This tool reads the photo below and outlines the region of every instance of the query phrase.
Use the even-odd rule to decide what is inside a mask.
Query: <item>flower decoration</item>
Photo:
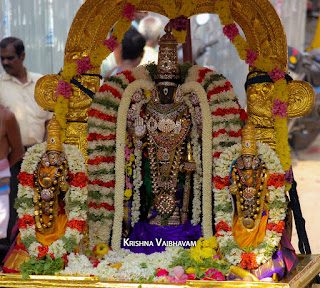
[[[103,45],[107,46],[108,49],[113,52],[115,49],[119,44],[114,35],[111,35],[108,39],[104,41]]]
[[[266,262],[271,258],[281,240],[286,214],[287,205],[285,193],[284,174],[280,161],[276,154],[268,145],[257,142],[257,147],[258,157],[265,163],[270,175],[267,185],[268,189],[270,202],[268,205],[269,211],[269,215],[266,233],[262,243],[257,246],[249,254],[245,249],[241,249],[234,239],[232,235],[233,216],[232,215],[232,199],[228,184],[219,187],[215,187],[214,191],[215,197],[215,213],[216,235],[220,248],[220,252],[225,260],[234,265],[238,265],[245,269],[254,269]],[[239,157],[241,152],[241,144],[236,144],[224,151],[220,156],[216,163],[215,174],[214,176],[223,179],[229,176],[231,166],[233,161]]]
[[[60,257],[75,250],[77,246],[82,238],[82,233],[86,225],[87,211],[87,206],[85,205],[87,198],[87,189],[86,185],[87,181],[85,162],[81,151],[75,146],[63,144],[64,151],[69,165],[69,178],[71,178],[70,191],[65,195],[66,208],[68,219],[66,231],[62,237],[54,242],[49,246],[43,245],[37,241],[36,234],[36,224],[34,218],[35,213],[32,200],[34,196],[34,192],[33,175],[42,156],[46,151],[47,143],[42,143],[35,145],[28,149],[24,157],[19,177],[20,183],[18,189],[18,197],[16,205],[19,218],[18,222],[21,235],[21,241],[25,247],[30,256],[34,256],[40,258],[46,255],[50,255],[53,257]]]
[[[259,55],[250,50],[247,42],[238,32],[233,24],[234,24],[230,8],[230,2],[226,0],[217,0],[215,3],[215,13],[219,15],[221,24],[224,25],[223,32],[235,46],[238,52],[240,59],[244,60],[252,67],[267,72],[275,84],[273,95],[274,105],[273,110],[275,122],[276,146],[276,150],[281,162],[282,168],[287,172],[291,166],[290,151],[287,139],[288,139],[287,122],[287,105],[289,94],[286,86],[285,73],[279,69],[275,61],[268,58],[261,54]],[[286,190],[289,190],[291,186],[290,183],[286,183]]]
[[[131,220],[132,225],[139,220],[140,212],[140,200],[139,187],[143,184],[142,175],[143,171],[141,150],[131,145],[126,133],[126,121],[134,121],[134,116],[150,98],[150,89],[155,86],[154,77],[149,71],[154,71],[151,64],[145,67],[138,67],[128,71],[124,71],[110,78],[100,89],[96,94],[88,114],[89,135],[88,140],[89,199],[89,231],[90,247],[100,242],[108,243],[110,239],[110,232],[113,226],[114,249],[120,245],[122,225],[122,216],[118,216],[113,225],[114,213],[114,207],[122,207],[123,200],[132,199]],[[192,205],[192,225],[202,222],[206,238],[212,237],[212,205],[211,201],[213,172],[212,168],[202,171],[202,161],[206,167],[211,167],[213,157],[222,152],[224,148],[240,142],[242,121],[239,116],[242,111],[232,87],[231,83],[222,76],[209,69],[197,65],[188,69],[182,89],[185,94],[184,100],[190,111],[192,116],[197,115],[196,110],[200,107],[201,116],[198,120],[202,123],[202,149],[199,143],[200,136],[197,130],[198,124],[194,121],[191,136],[191,141],[194,159],[197,164],[197,170],[194,174],[194,195]],[[124,97],[128,97],[126,110],[118,111],[120,102]],[[115,132],[121,124],[121,138],[117,132],[117,141],[122,149],[115,149]],[[137,97],[136,92],[146,86],[148,82],[151,88],[143,90],[145,97]],[[129,178],[125,176],[131,164],[135,166]],[[121,186],[116,186],[115,178],[121,176]],[[121,160],[121,169],[115,163],[117,158]],[[121,198],[116,206],[114,196]],[[136,107],[131,111],[129,101]],[[201,221],[201,212],[206,216]],[[132,176],[132,181],[126,181]],[[100,205],[104,203],[109,204],[106,206]],[[217,136],[212,139],[213,133]]]
[[[272,110],[273,114],[273,118],[276,118],[274,117],[278,116],[282,118],[286,118],[288,117],[287,110],[287,103],[282,101],[278,99],[275,99],[274,102],[273,108]]]
[[[62,95],[64,98],[69,99],[72,92],[72,85],[67,82],[61,79],[60,79],[58,83],[57,92],[56,94],[58,98],[58,95]]]
[[[134,15],[136,11],[136,9],[134,5],[133,5],[129,2],[128,2],[125,7],[122,14],[122,17],[127,18],[128,18],[129,21],[133,21],[134,19]]]

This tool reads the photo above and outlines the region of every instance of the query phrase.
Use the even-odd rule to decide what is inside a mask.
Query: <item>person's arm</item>
[[[8,155],[8,159],[10,166],[11,167],[22,159],[24,155],[24,148],[22,144],[21,138],[20,129],[19,125],[14,115],[10,110],[6,109],[5,114],[5,122],[6,126],[5,126],[10,150]]]

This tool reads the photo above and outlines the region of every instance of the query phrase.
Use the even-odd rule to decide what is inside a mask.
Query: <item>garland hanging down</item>
[[[155,88],[154,75],[156,66],[151,64],[122,72],[109,78],[107,82],[102,85],[95,97],[88,113],[89,117],[88,122],[89,129],[88,142],[89,203],[89,213],[88,217],[89,229],[89,247],[93,247],[97,243],[101,242],[110,243],[110,232],[113,228],[113,243],[116,249],[120,246],[121,222],[122,213],[119,209],[115,228],[113,224],[115,202],[116,184],[115,178],[121,179],[116,189],[121,188],[121,199],[117,197],[117,209],[123,202],[122,197],[128,195],[139,202],[139,196],[134,191],[134,187],[128,192],[124,185],[123,170],[116,172],[115,167],[116,158],[126,159],[124,155],[128,152],[128,164],[132,165],[136,156],[134,148],[127,149],[116,149],[116,138],[122,148],[127,145],[123,132],[120,140],[116,134],[118,127],[118,123],[126,123],[128,113],[117,113],[124,93],[131,98],[136,90],[150,84]],[[193,83],[195,91],[201,99],[207,99],[208,107],[208,114],[201,111],[202,121],[207,121],[202,117],[207,117],[211,114],[210,136],[204,136],[212,139],[212,145],[207,149],[202,149],[202,152],[194,145],[196,141],[192,140],[193,150],[198,151],[194,159],[217,159],[224,148],[240,142],[241,132],[241,126],[247,115],[241,108],[235,95],[231,84],[222,76],[209,69],[199,66],[190,67],[189,63],[180,67],[182,81],[185,85],[186,93],[190,93],[192,89],[192,83],[197,82],[199,87]],[[194,225],[200,222],[201,205],[200,194],[202,188],[198,186],[193,204],[194,213],[192,221]],[[206,238],[212,236],[212,219],[202,219],[202,223],[208,223],[203,229]],[[202,209],[210,211],[204,214],[211,215],[211,197],[203,195],[201,197],[207,197]],[[210,183],[202,183],[201,185],[208,187],[212,186],[211,180],[213,171],[205,171],[211,176],[206,178]],[[133,210],[133,218],[137,218],[134,213],[138,211],[140,207],[138,203]],[[148,90],[144,90],[144,94],[147,99],[152,93]],[[197,171],[198,179],[196,183],[200,182],[202,171]],[[199,91],[203,89],[207,97],[201,97]],[[190,113],[197,113],[193,107]],[[200,155],[204,150],[208,155]],[[123,161],[121,160],[123,167],[127,167]],[[185,103],[192,108],[192,104]],[[141,166],[135,162],[135,166]]]
[[[70,187],[64,198],[64,202],[66,203],[65,210],[68,217],[67,227],[63,236],[47,247],[38,242],[36,236],[36,224],[34,218],[35,214],[33,202],[34,192],[34,174],[41,158],[46,151],[47,143],[44,142],[33,146],[29,148],[24,157],[20,173],[18,177],[20,182],[18,189],[18,196],[16,204],[19,220],[19,228],[21,235],[21,242],[25,247],[30,256],[34,256],[40,258],[48,254],[56,258],[72,252],[76,249],[83,236],[82,233],[86,225],[87,215],[87,176],[85,162],[81,151],[76,146],[63,144],[63,147],[69,167],[69,171],[68,175],[70,180]]]
[[[225,260],[234,265],[239,265],[245,269],[255,269],[262,264],[266,262],[270,259],[277,248],[280,242],[285,224],[284,221],[286,214],[287,204],[285,195],[284,174],[280,161],[276,154],[268,145],[257,142],[258,154],[259,158],[265,163],[270,175],[267,185],[270,199],[270,203],[267,204],[269,211],[269,215],[266,233],[263,242],[250,252],[244,252],[234,240],[232,233],[233,218],[232,197],[229,188],[229,175],[232,164],[241,154],[241,144],[237,144],[225,150],[220,156],[216,163],[215,178],[216,187],[214,190],[215,199],[214,210],[215,214],[216,236],[220,248],[220,252],[223,256]]]

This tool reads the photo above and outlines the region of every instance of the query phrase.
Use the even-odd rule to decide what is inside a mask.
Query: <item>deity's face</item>
[[[50,165],[57,165],[59,160],[59,154],[55,152],[51,152],[48,156]]]
[[[174,102],[174,95],[176,90],[176,86],[168,85],[157,85],[157,89],[159,93],[160,97],[160,99],[159,99],[161,104],[170,104]],[[167,83],[170,84],[170,83],[171,82]]]
[[[252,169],[253,161],[253,156],[249,155],[242,155],[242,157],[244,165],[244,169],[249,170],[247,169]]]

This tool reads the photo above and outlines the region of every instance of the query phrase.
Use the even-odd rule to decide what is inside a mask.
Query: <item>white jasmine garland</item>
[[[66,212],[68,217],[68,221],[73,220],[85,221],[87,217],[86,210],[76,205],[69,207],[69,203],[76,199],[79,200],[79,194],[82,202],[86,202],[87,198],[87,187],[81,188],[70,185],[70,190],[65,194]],[[29,148],[24,157],[20,172],[25,172],[31,175],[35,173],[39,162],[42,156],[46,151],[47,144],[45,142]],[[69,168],[69,171],[74,174],[79,172],[87,174],[86,173],[85,161],[81,152],[76,146],[63,144],[63,148]],[[30,256],[34,256],[38,257],[39,253],[39,248],[43,245],[36,240],[36,229],[35,224],[27,226],[27,228],[20,228],[21,241],[32,238],[33,242],[26,248]],[[52,253],[56,257],[60,257],[70,251],[66,251],[64,242],[60,239],[58,239],[48,246],[48,254]],[[17,210],[19,218],[21,219],[25,216],[30,216],[34,217],[34,207],[28,207],[27,204],[22,202]],[[33,198],[34,192],[31,187],[19,184],[18,189],[18,199],[24,197],[29,198]],[[67,239],[70,238],[76,239],[76,243],[79,244],[82,238],[82,234],[76,229],[67,228],[63,236]]]
[[[150,81],[142,80],[137,80],[128,85],[123,94],[122,99],[119,106],[116,133],[116,149],[115,172],[115,191],[114,204],[117,209],[115,209],[114,217],[113,221],[112,248],[116,250],[120,248],[122,228],[123,213],[124,187],[125,181],[124,177],[125,157],[125,145],[126,127],[126,123],[127,113],[131,102],[131,98],[135,91],[140,88],[146,90],[151,90],[154,84]]]
[[[214,188],[215,198],[215,222],[216,226],[220,221],[227,223],[229,227],[232,227],[233,221],[233,215],[224,212],[223,207],[226,205],[232,204],[232,198],[228,187],[224,187],[223,189]],[[279,201],[283,203],[284,208],[270,208],[269,213],[268,224],[272,223],[276,224],[285,219],[286,215],[286,209],[285,186],[283,185],[280,187],[268,186],[269,196],[271,204],[275,201]],[[236,144],[224,151],[220,156],[216,163],[215,172],[215,176],[218,176],[222,178],[229,176],[230,171],[233,161],[239,157],[241,152],[241,144]],[[272,257],[272,253],[267,253],[263,246],[267,243],[273,247],[273,253],[279,245],[283,233],[279,233],[267,229],[265,237],[262,243],[255,248],[252,252],[256,255],[256,259],[258,266],[268,261]],[[269,171],[270,175],[275,173],[284,174],[280,161],[276,154],[268,145],[257,142],[257,154],[261,160],[265,162],[266,166]],[[231,231],[222,231],[218,231],[217,240],[221,249],[223,249],[230,241],[239,248],[233,248],[230,252],[223,256],[230,264],[237,265],[241,262],[241,254],[245,252],[240,249],[239,245],[235,242]]]
[[[182,91],[186,94],[194,90],[200,101],[200,107],[201,109],[203,126],[202,131],[202,155],[203,167],[205,167],[203,174],[202,194],[203,216],[202,226],[203,234],[203,238],[209,238],[213,235],[212,226],[212,194],[211,190],[212,178],[212,132],[211,115],[209,107],[207,100],[207,96],[204,90],[200,84],[196,82],[189,82],[182,85]]]

